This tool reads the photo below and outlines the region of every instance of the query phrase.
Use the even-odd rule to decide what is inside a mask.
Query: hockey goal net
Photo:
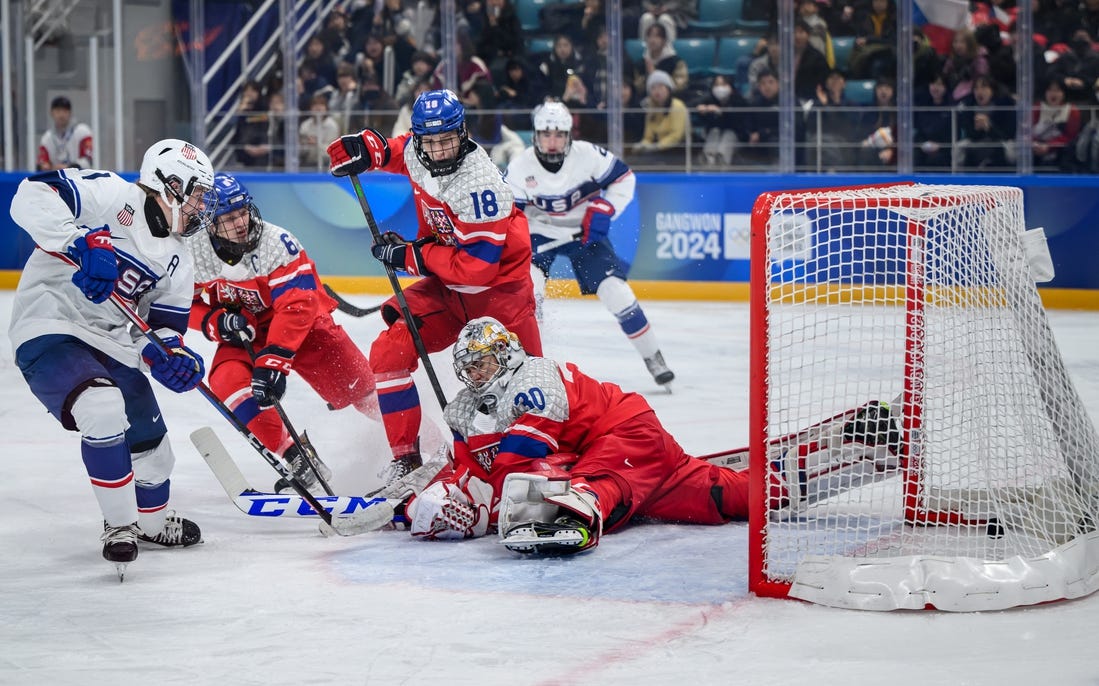
[[[752,480],[749,567],[750,589],[760,595],[794,597],[834,606],[873,609],[989,610],[1082,596],[1099,588],[1099,444],[1094,425],[1066,373],[1023,248],[1023,192],[1015,187],[896,185],[768,193],[757,198],[752,214],[750,471]],[[772,471],[786,483],[786,498],[774,490]]]

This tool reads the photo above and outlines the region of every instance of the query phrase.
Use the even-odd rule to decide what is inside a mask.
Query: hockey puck
[[[986,532],[988,537],[994,539],[998,539],[1003,538],[1005,532],[1004,528],[997,519],[992,519],[987,522]]]

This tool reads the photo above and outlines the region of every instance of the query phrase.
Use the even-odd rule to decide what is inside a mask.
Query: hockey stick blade
[[[191,440],[235,506],[248,516],[271,517],[314,518],[320,516],[307,501],[299,495],[265,493],[252,488],[220,440],[210,427],[202,427],[191,434]],[[322,534],[329,536],[334,533],[343,536],[351,536],[379,529],[391,522],[394,516],[393,505],[385,499],[360,496],[316,496],[317,500],[331,517],[331,524],[322,521],[320,528]]]
[[[346,300],[325,283],[324,289],[328,295],[334,299],[337,303],[337,309],[341,312],[357,318],[361,318],[377,312],[381,310],[384,303],[368,308],[361,308],[354,305]]]

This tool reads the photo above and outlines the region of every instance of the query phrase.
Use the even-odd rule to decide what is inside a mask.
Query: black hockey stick
[[[368,308],[361,308],[354,305],[346,300],[331,288],[328,284],[324,284],[323,287],[327,294],[337,302],[337,309],[341,312],[357,318],[361,318],[380,311],[384,305],[384,303]]]
[[[323,521],[321,531],[327,536],[331,530],[344,537],[363,533],[364,517],[353,516],[334,518],[282,463],[214,393],[204,381],[199,381],[196,388],[219,412],[283,478],[287,479],[294,491],[306,501],[318,514]],[[141,333],[150,342],[166,355],[171,355],[171,351],[137,312],[116,292],[112,292],[109,298],[111,302]],[[48,253],[75,267],[80,268],[78,264],[65,254],[51,251]]]
[[[391,265],[384,264],[387,276],[417,351],[441,408],[446,408],[447,402],[414,319],[410,311],[402,288]],[[370,230],[375,244],[382,244],[382,237],[363,190],[357,174],[349,174],[350,178],[365,219]]]
[[[311,444],[307,446],[292,424],[283,407],[280,399],[271,395],[271,401],[276,412],[290,436],[293,443],[300,452],[301,456],[328,496],[335,494],[317,466],[318,458]],[[256,357],[253,345],[242,336],[241,341],[254,364]]]

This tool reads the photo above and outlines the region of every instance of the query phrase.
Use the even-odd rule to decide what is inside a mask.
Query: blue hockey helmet
[[[411,129],[417,156],[427,169],[435,176],[450,174],[456,171],[462,158],[474,147],[469,140],[465,124],[464,107],[456,95],[450,90],[443,89],[425,92],[419,95],[413,105],[411,113]],[[456,143],[452,151],[445,150],[441,153],[449,153],[437,158],[425,152],[423,145],[423,137],[444,134],[452,131],[457,132]]]
[[[257,247],[263,227],[262,219],[252,196],[242,182],[227,173],[216,173],[210,199],[214,207],[214,217],[209,230],[211,241],[218,255],[229,264],[235,264],[244,255]]]

